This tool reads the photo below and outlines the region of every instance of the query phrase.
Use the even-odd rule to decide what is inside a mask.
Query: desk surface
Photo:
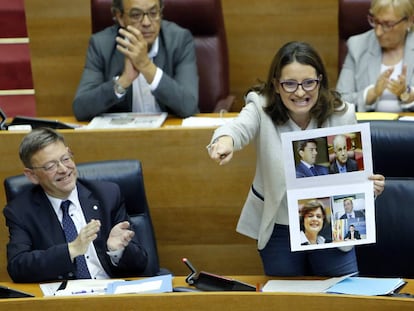
[[[38,117],[41,119],[51,120],[54,121],[58,121],[69,124],[87,125],[89,122],[77,121],[74,116],[49,116],[47,117]],[[195,116],[199,117],[222,118],[235,117],[239,114],[236,112],[230,112],[228,113],[200,113]],[[179,118],[169,115],[161,127],[162,128],[168,128],[181,126],[183,119]],[[10,123],[12,120],[12,118],[8,118],[6,123]],[[146,130],[142,128],[138,130]]]
[[[410,112],[394,113],[372,112],[366,112],[362,113],[356,113],[357,119],[361,121],[372,120],[396,120],[400,116],[414,116],[414,113]],[[52,116],[48,117],[40,117],[42,118],[52,120],[57,120],[61,122],[72,124],[87,125],[89,122],[83,122],[77,121],[74,116]],[[236,112],[230,112],[228,113],[201,113],[196,115],[196,117],[207,117],[218,118],[220,117],[225,118],[229,117],[231,118],[235,117],[240,113]],[[168,128],[177,126],[181,126],[183,119],[175,117],[170,115],[163,124],[161,128]],[[11,122],[12,120],[11,118],[6,121]]]
[[[10,311],[28,309],[35,311],[63,310],[63,305],[65,310],[89,310],[93,308],[97,310],[132,310],[137,309],[149,311],[154,310],[195,310],[199,311],[210,310],[268,310],[275,309],[295,311],[312,310],[322,311],[327,310],[362,310],[366,311],[397,310],[413,310],[414,300],[410,298],[352,296],[327,294],[275,293],[247,292],[216,292],[148,294],[91,296],[63,297],[49,297],[43,298],[38,284],[17,284],[4,282],[0,284],[35,294],[36,298],[8,299],[0,300],[0,309]],[[258,283],[263,284],[269,279],[264,276],[236,276],[235,279],[252,284]],[[173,286],[180,286],[185,285],[185,277],[174,277]],[[414,292],[414,281],[409,280],[402,292]]]

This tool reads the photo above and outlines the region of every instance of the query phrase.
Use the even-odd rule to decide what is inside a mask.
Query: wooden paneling
[[[332,86],[336,84],[337,72],[337,0],[308,1],[296,0],[262,0],[258,1],[244,0],[222,0],[229,47],[231,91],[238,98],[235,110],[239,110],[243,103],[242,95],[249,86],[256,83],[257,79],[265,79],[272,58],[278,48],[288,41],[297,40],[308,41],[316,47],[324,59]],[[53,0],[26,0],[25,2],[32,60],[34,83],[36,91],[37,109],[38,116],[64,115],[72,115],[71,104],[83,69],[90,31],[90,0]]]
[[[306,41],[315,46],[323,58],[331,81],[336,83],[337,72],[336,68],[337,56],[337,1],[333,0],[310,1],[290,0],[263,0],[259,1],[241,0],[222,0],[228,37],[230,61],[231,89],[241,101],[243,94],[249,86],[256,83],[257,79],[265,80],[273,56],[282,45],[290,41]]]
[[[61,0],[48,1],[44,0],[25,0],[27,24],[30,41],[30,47],[32,59],[32,67],[37,106],[37,116],[62,115],[72,115],[72,102],[84,65],[88,41],[90,34],[90,0],[73,0],[69,1]]]
[[[9,1],[5,0],[0,0],[0,66],[1,70],[0,81],[0,108],[8,117],[12,117],[24,114],[28,116],[36,116],[35,100],[31,67],[31,56],[29,50],[29,43],[26,23],[24,1],[20,0]]]

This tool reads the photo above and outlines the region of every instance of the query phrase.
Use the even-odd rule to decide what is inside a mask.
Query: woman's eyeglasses
[[[301,86],[303,90],[307,92],[315,90],[319,83],[322,79],[322,76],[318,76],[320,77],[316,79],[307,79],[303,80],[300,84],[298,81],[294,80],[283,80],[279,81],[280,84],[285,92],[290,93],[295,93],[299,86]]]
[[[371,27],[375,28],[380,25],[384,33],[392,30],[395,26],[408,19],[407,17],[404,17],[399,20],[395,22],[379,22],[378,19],[377,21],[373,15],[369,14],[367,17],[369,23]]]

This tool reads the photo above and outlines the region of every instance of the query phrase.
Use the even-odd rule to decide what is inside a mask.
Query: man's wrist
[[[114,90],[117,95],[120,96],[120,97],[125,95],[127,91],[127,89],[122,86],[119,82],[119,80],[120,76],[115,76],[113,79],[114,86]]]

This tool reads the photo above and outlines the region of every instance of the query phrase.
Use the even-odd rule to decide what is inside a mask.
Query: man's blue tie
[[[316,170],[314,166],[311,166],[310,169],[313,175],[316,176],[318,175]]]
[[[62,201],[61,206],[63,213],[62,224],[66,239],[68,243],[76,239],[77,235],[78,235],[77,230],[73,221],[68,212],[71,203],[70,199],[65,201]],[[81,255],[75,258],[76,270],[76,279],[86,279],[91,278],[86,262],[84,255]]]

